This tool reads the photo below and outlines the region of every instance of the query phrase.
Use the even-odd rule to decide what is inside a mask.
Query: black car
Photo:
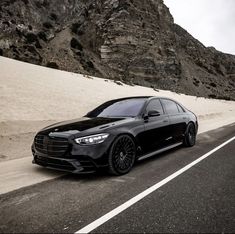
[[[36,134],[32,148],[33,157],[34,157],[33,163],[46,167],[76,173],[93,172],[101,168],[107,168],[111,174],[121,175],[129,172],[133,166],[136,160],[144,159],[164,151],[183,144],[190,147],[195,144],[198,127],[197,116],[177,102],[168,98],[150,97],[145,97],[131,97],[118,99],[109,101],[99,106],[82,118],[66,122],[62,122],[46,127]]]

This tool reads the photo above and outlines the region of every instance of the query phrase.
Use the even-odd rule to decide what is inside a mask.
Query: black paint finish
[[[122,134],[126,134],[132,137],[136,145],[137,153],[136,157],[138,158],[144,155],[183,141],[187,125],[191,122],[193,123],[197,133],[198,125],[196,116],[191,112],[178,103],[167,98],[151,97],[132,97],[113,100],[103,104],[92,111],[82,118],[70,121],[58,123],[47,127],[38,132],[32,146],[32,150],[34,158],[33,162],[45,167],[77,173],[93,172],[100,168],[108,166],[108,154],[113,141]],[[99,134],[108,133],[108,137],[103,143],[91,145],[80,145],[75,142],[76,138]],[[170,103],[176,106],[171,114],[170,107],[168,111],[165,103]],[[39,151],[35,145],[41,147]],[[111,115],[115,112],[115,116]]]

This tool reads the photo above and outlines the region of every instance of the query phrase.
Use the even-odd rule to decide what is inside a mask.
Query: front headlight
[[[77,144],[84,145],[90,145],[99,144],[105,141],[105,139],[110,135],[106,133],[101,134],[93,135],[92,135],[84,137],[74,139]]]

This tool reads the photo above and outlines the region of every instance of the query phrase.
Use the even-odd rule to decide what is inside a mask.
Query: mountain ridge
[[[88,1],[82,0],[63,0],[59,2],[55,0],[13,0],[3,0],[0,4],[0,55],[27,62],[59,69],[122,81],[131,85],[140,85],[154,88],[165,89],[192,95],[231,100],[235,100],[235,56],[222,53],[211,47],[206,47],[181,27],[175,24],[172,16],[162,0],[92,0]]]

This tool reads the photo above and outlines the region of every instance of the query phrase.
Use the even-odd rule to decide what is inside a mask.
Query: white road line
[[[99,218],[88,225],[74,233],[88,233],[92,231],[103,224],[117,215],[131,206],[150,194],[156,190],[172,180],[203,160],[234,140],[235,140],[235,136],[230,139],[202,156],[196,160],[187,165],[166,178],[147,189],[142,192],[124,203],[116,208],[112,210],[108,213]]]

